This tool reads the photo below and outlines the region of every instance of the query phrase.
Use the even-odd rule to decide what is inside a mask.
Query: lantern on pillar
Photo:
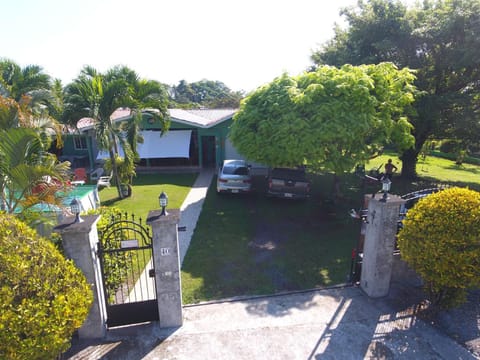
[[[386,202],[388,198],[388,193],[390,190],[392,181],[391,183],[391,181],[386,175],[382,180],[382,187],[383,195],[382,199],[379,200],[382,202]]]
[[[70,207],[71,211],[75,216],[74,224],[75,223],[80,223],[84,221],[80,216],[81,209],[80,204],[80,203],[77,198],[73,198],[73,199],[70,204]]]
[[[165,216],[169,214],[166,212],[166,208],[168,204],[168,197],[166,193],[162,191],[162,192],[159,197],[159,204],[162,210],[160,216]]]

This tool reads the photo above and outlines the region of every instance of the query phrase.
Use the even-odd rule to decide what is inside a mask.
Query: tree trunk
[[[115,154],[112,148],[109,149],[112,168],[113,176],[115,179],[118,196],[121,200],[125,197],[122,192],[121,187],[121,183],[118,171]]]
[[[417,160],[419,152],[417,150],[413,149],[409,149],[401,154],[400,159],[402,162],[402,168],[401,177],[405,179],[413,179],[417,178],[416,168]]]
[[[335,205],[341,196],[341,182],[339,177],[335,172],[333,175],[333,203],[334,201]]]

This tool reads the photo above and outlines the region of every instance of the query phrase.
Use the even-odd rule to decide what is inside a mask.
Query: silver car
[[[244,160],[225,160],[219,170],[217,180],[217,193],[222,193],[226,192],[235,193],[247,193],[251,191],[252,179],[250,173],[250,169]]]

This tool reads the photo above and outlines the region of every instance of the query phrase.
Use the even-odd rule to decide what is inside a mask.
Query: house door
[[[202,166],[205,167],[216,167],[216,155],[215,136],[202,136]]]

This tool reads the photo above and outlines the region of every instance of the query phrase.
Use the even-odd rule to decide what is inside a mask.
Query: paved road
[[[109,331],[108,338],[101,344],[78,343],[68,359],[143,359],[147,360],[216,359],[415,359],[476,359],[471,353],[441,332],[413,316],[413,306],[395,310],[391,303],[391,298],[371,299],[357,287],[340,288],[312,291],[274,296],[235,300],[184,307],[184,324],[181,328],[165,330],[151,324]]]

